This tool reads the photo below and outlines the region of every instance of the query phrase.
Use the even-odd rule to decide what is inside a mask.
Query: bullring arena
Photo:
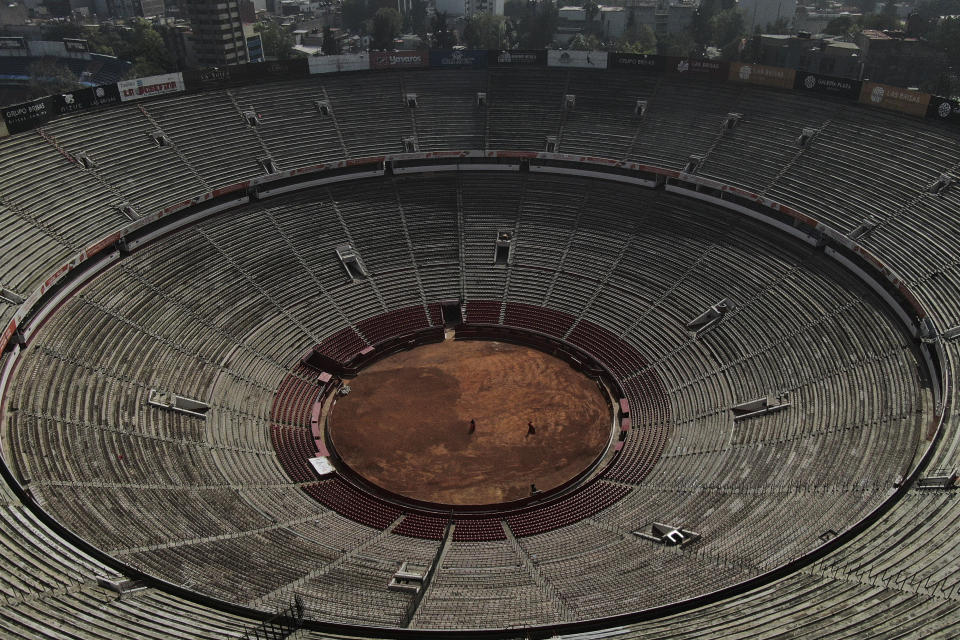
[[[954,369],[960,333],[958,130],[944,123],[888,113],[843,99],[625,70],[491,68],[340,73],[265,84],[235,83],[56,118],[0,141],[0,217],[4,222],[0,309],[6,347],[0,363],[4,487],[0,524],[0,629],[12,638],[396,637],[597,638],[956,637],[960,631],[960,551],[956,550]]]

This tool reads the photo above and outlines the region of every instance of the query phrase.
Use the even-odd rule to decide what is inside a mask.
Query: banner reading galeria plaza
[[[129,101],[184,91],[184,84],[181,72],[118,82],[117,86],[119,90],[121,101]]]

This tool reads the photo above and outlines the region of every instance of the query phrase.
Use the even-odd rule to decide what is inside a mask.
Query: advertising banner
[[[547,50],[489,50],[488,55],[488,66],[547,66]]]
[[[931,95],[926,115],[929,118],[934,118],[939,120],[952,122],[956,124],[960,124],[960,102],[952,99],[939,96]]]
[[[921,117],[926,115],[930,99],[930,94],[892,86],[867,81],[862,84],[860,95],[860,102],[867,105],[900,112]]]
[[[240,66],[186,70],[182,74],[185,90],[196,91],[228,86],[240,82],[246,78],[246,74]]]
[[[115,84],[80,89],[70,93],[52,96],[54,115],[62,115],[115,104],[121,102],[119,90]]]
[[[453,67],[482,68],[487,66],[487,50],[430,50],[430,67]]]
[[[303,58],[298,58],[289,60],[262,62],[192,70],[182,72],[185,89],[191,91],[195,91],[221,87],[237,86],[258,81],[275,81],[296,79],[308,76],[310,72],[307,60]]]
[[[179,73],[166,74],[124,81],[117,83],[121,101],[125,102],[184,91],[183,74]]]
[[[623,53],[619,52],[608,52],[608,67],[613,68],[625,68],[660,73],[664,71],[666,62],[666,57],[648,54]]]
[[[728,80],[732,82],[737,82],[763,86],[791,89],[794,87],[796,70],[764,65],[733,62],[730,66]]]
[[[852,80],[801,71],[797,71],[795,77],[794,88],[803,92],[842,97],[858,100],[860,95],[861,81]]]
[[[411,51],[377,52],[369,52],[370,69],[412,68],[415,67],[426,67],[429,63],[429,56],[427,51]]]
[[[729,72],[729,63],[725,61],[704,59],[696,59],[671,57],[666,60],[666,73],[706,80],[727,81]]]
[[[5,347],[16,331],[17,327],[17,323],[16,319],[12,319],[1,335],[0,333],[0,350],[4,349]]]
[[[291,80],[306,77],[310,74],[308,61],[304,58],[294,58],[287,60],[268,61],[238,65],[246,71],[246,79],[251,80],[277,81],[282,80]]]
[[[54,116],[53,97],[48,96],[25,103],[5,107],[2,111],[3,119],[10,134],[25,132],[41,125]]]
[[[607,68],[607,62],[608,54],[604,51],[561,51],[549,50],[547,56],[547,65],[551,67],[560,67],[602,69]]]
[[[9,136],[9,132],[7,129],[5,121],[2,119],[0,119],[0,138],[3,138]]]
[[[89,52],[89,48],[88,41],[83,39],[68,38],[64,38],[63,43],[66,51],[70,53],[84,53]]]
[[[308,60],[310,74],[316,74],[368,70],[370,67],[370,58],[368,53],[364,52],[357,54],[348,54],[317,56],[311,56]]]
[[[0,37],[0,50],[5,49],[27,49],[27,47],[25,39],[21,37]]]

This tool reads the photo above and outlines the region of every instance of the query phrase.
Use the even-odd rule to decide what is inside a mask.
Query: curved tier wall
[[[289,584],[344,594],[310,609],[320,619],[393,626],[410,613],[403,598],[368,598],[338,590],[344,584],[379,586],[400,554],[410,561],[432,558],[438,544],[397,535],[364,537],[363,528],[327,511],[319,528],[315,503],[275,483],[281,470],[262,425],[285,366],[283,344],[308,345],[379,310],[458,296],[470,299],[545,305],[623,331],[667,380],[676,431],[660,464],[603,518],[515,541],[468,542],[456,539],[410,622],[415,627],[471,628],[554,623],[642,609],[671,594],[636,594],[633,578],[602,570],[643,547],[628,534],[646,515],[707,518],[701,550],[649,558],[658,579],[699,566],[713,581],[700,588],[729,585],[817,546],[820,524],[854,523],[887,494],[914,459],[876,450],[896,422],[907,442],[926,435],[924,419],[944,410],[922,395],[911,343],[876,296],[811,247],[785,241],[745,219],[681,198],[588,180],[466,175],[370,182],[359,194],[353,185],[333,186],[298,212],[297,196],[212,219],[136,253],[105,273],[58,311],[22,352],[14,386],[7,398],[5,456],[44,505],[81,532],[86,519],[109,523],[113,555],[193,589],[209,581],[184,558],[224,571],[219,587],[261,607]],[[718,636],[731,626],[753,635],[775,635],[803,620],[807,630],[838,629],[837,614],[861,602],[849,625],[871,625],[869,612],[896,605],[883,619],[891,628],[921,610],[918,634],[956,624],[948,549],[930,558],[919,534],[892,544],[890,534],[919,515],[935,523],[935,535],[950,537],[949,495],[913,488],[876,525],[835,552],[766,589],[694,612],[624,629],[629,634],[683,633],[686,624]],[[803,175],[803,189],[776,196],[788,203],[849,233],[868,217],[877,224],[857,241],[874,250],[916,291],[939,328],[957,325],[952,249],[928,234],[948,232],[957,194],[927,195],[923,180],[957,167],[956,139],[928,126],[881,160],[839,143],[795,151],[773,182]],[[30,161],[49,160],[0,191],[4,215],[21,224],[20,246],[33,248],[5,296],[4,316],[63,259],[128,221],[111,206],[125,194],[97,171],[81,171],[49,143],[66,144],[48,131],[38,147],[26,135],[3,141],[5,163],[16,144]],[[71,611],[89,611],[106,592],[91,583],[103,568],[82,568],[63,593],[22,580],[1,614],[25,630]],[[799,392],[817,412],[804,419],[821,426],[808,434],[779,412],[725,442],[715,428],[732,403],[758,390]],[[146,415],[144,390],[159,383],[188,396],[203,388],[218,398],[206,428]],[[343,291],[341,273],[319,268],[328,259],[308,234],[323,231],[325,242],[352,238],[376,273],[361,293]],[[511,222],[532,241],[517,248],[529,266],[491,275],[482,268],[485,231]],[[338,540],[377,554],[327,550],[322,568],[298,563],[303,555],[262,556],[251,583],[237,569],[251,547],[315,551],[317,530],[338,530]],[[697,341],[673,331],[715,300],[716,290],[738,284],[736,311]],[[829,122],[838,140],[859,126],[861,145],[891,121],[909,131],[908,121],[838,106]],[[748,121],[732,134],[711,136],[709,156],[728,169],[739,165],[722,157],[755,146],[732,136],[784,139]],[[839,166],[854,176],[895,165],[901,180],[862,180],[860,198],[829,194]],[[177,633],[195,638],[208,629],[241,629],[245,621],[194,607]],[[822,462],[821,448],[835,437],[838,449],[856,457],[855,463],[799,468],[778,464],[774,453]],[[577,72],[544,74],[544,84],[514,99],[545,106],[558,82],[577,82]],[[624,273],[636,248],[661,275],[638,266],[628,286],[608,277],[600,287],[580,275]],[[369,84],[415,78],[441,91],[444,74],[365,74]],[[455,606],[466,577],[489,608],[461,611]],[[93,142],[97,123],[76,117],[49,126],[73,126],[84,147]],[[955,441],[948,429],[928,468],[950,467]],[[594,545],[582,558],[544,560],[572,540]],[[797,522],[814,523],[800,534],[771,516],[771,505],[790,509]],[[391,231],[382,217],[363,214],[394,201],[401,231]],[[65,185],[52,203],[24,186],[45,180]],[[491,593],[509,582],[523,606],[505,610]],[[765,194],[779,193],[747,170],[731,181]],[[74,445],[102,461],[89,470],[69,462]],[[738,88],[725,98],[739,105],[773,94]],[[143,600],[185,610],[175,597],[149,589]],[[203,178],[200,193],[255,171]],[[674,154],[673,140],[650,141],[645,154]],[[664,113],[679,125],[691,112],[663,101]],[[46,549],[37,524],[29,540],[11,548]],[[476,77],[506,88],[512,79],[492,71]],[[634,122],[633,138],[670,130]],[[657,81],[658,95],[683,94],[683,86]],[[687,482],[695,471],[716,475],[717,484]],[[73,622],[78,635],[97,636],[97,624]],[[233,117],[224,110],[220,137],[233,136]],[[10,495],[10,512],[21,520],[29,515]],[[772,536],[756,542],[750,532],[771,525]],[[576,573],[602,581],[603,598]],[[199,172],[178,146],[176,154],[189,173]],[[236,446],[227,438],[250,432],[249,446]],[[203,307],[229,295],[233,309]],[[9,530],[9,540],[23,540],[24,523]],[[581,239],[581,219],[599,222]],[[778,622],[763,621],[771,607],[783,613]],[[650,245],[633,247],[633,238],[649,233]],[[827,502],[838,489],[853,502]],[[945,362],[952,362],[954,344],[944,342]],[[669,218],[683,234],[655,225]],[[781,489],[764,494],[760,478]],[[216,115],[203,129],[216,137]],[[695,595],[679,586],[675,600]],[[80,379],[84,391],[61,383]],[[380,149],[395,149],[385,133]],[[498,580],[477,582],[477,571]],[[927,164],[910,162],[923,150]],[[176,109],[171,99],[151,104]],[[203,100],[229,99],[217,91]]]

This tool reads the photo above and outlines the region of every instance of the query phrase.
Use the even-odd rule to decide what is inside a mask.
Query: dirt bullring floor
[[[340,456],[353,470],[379,486],[413,499],[457,505],[505,502],[529,496],[531,482],[541,491],[559,486],[587,467],[603,451],[610,433],[611,415],[605,398],[597,384],[570,367],[566,362],[534,349],[500,342],[451,340],[398,353],[363,370],[357,378],[346,381],[352,392],[339,398],[329,417],[329,434]],[[536,433],[528,436],[528,421],[533,423]],[[476,420],[476,431],[470,434],[470,419]]]

